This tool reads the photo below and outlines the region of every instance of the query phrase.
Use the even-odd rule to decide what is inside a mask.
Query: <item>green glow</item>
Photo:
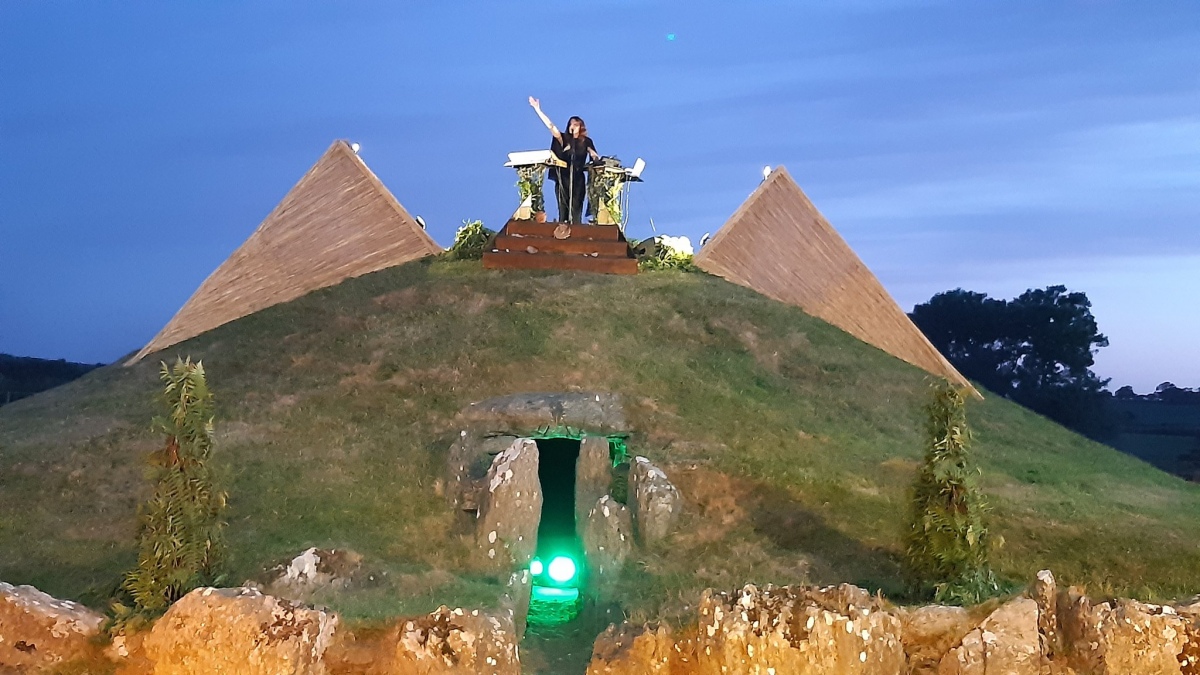
[[[551,580],[560,583],[564,583],[574,578],[577,571],[576,563],[569,557],[560,555],[553,558],[548,567],[548,573]]]
[[[579,593],[579,589],[569,588],[562,588],[539,586],[535,585],[532,590],[532,596],[534,600],[557,602],[572,602],[578,599]]]
[[[538,559],[534,558],[531,563],[529,568],[531,575],[535,577],[541,575],[544,570],[544,566],[542,562]]]

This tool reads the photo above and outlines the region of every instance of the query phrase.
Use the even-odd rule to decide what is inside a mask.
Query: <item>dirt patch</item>
[[[389,292],[372,298],[372,301],[378,306],[384,309],[393,311],[404,309],[410,309],[420,304],[420,292],[414,287],[409,287],[398,290]]]

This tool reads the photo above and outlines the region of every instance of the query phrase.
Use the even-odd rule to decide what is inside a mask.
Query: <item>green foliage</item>
[[[686,237],[672,237],[664,235],[641,241],[632,245],[637,255],[639,270],[663,270],[696,271],[691,243]]]
[[[972,468],[968,451],[971,435],[967,424],[963,395],[943,379],[933,386],[931,401],[925,407],[927,443],[925,458],[914,485],[908,529],[905,538],[905,570],[911,589],[921,595],[933,595],[937,601],[972,604],[1001,591],[989,564],[989,556],[992,542],[983,518],[987,508],[974,479],[977,471]]]
[[[623,188],[623,177],[619,173],[595,170],[589,172],[589,180],[587,188],[589,202],[594,210],[591,216],[592,223],[596,222],[600,206],[608,211],[613,223],[622,223],[622,215],[620,203],[620,195]],[[613,167],[620,167],[620,160],[615,157],[605,157],[600,161],[604,166]]]
[[[544,195],[543,190],[544,170],[541,166],[517,167],[518,179],[516,184],[521,202],[531,197],[531,211],[536,212],[544,212]]]
[[[154,427],[167,436],[165,447],[151,456],[152,471],[156,484],[153,494],[139,511],[139,553],[137,566],[126,574],[122,587],[132,599],[134,608],[114,607],[118,620],[139,614],[154,615],[162,612],[191,589],[215,582],[224,551],[223,531],[226,494],[215,487],[209,464],[213,435],[213,398],[208,388],[202,363],[189,360],[178,359],[172,368],[162,363],[160,376],[165,385],[162,400],[168,411],[168,417],[155,419]]]
[[[452,260],[480,260],[497,233],[484,227],[481,220],[463,220],[463,226],[458,229],[453,245],[448,249],[445,255]]]

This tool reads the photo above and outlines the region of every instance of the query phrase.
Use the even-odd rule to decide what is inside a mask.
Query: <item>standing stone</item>
[[[631,467],[629,491],[635,505],[636,531],[640,542],[647,545],[659,541],[669,534],[680,512],[682,505],[681,495],[662,470],[651,463],[646,457],[637,456]]]
[[[903,612],[900,617],[903,627],[903,642],[912,675],[933,675],[937,673],[940,660],[975,627],[966,609],[959,607],[930,605]]]
[[[938,675],[1039,675],[1044,661],[1038,629],[1038,607],[1036,602],[1027,598],[1017,598],[996,609],[979,627],[967,633],[959,646],[949,651],[940,661]]]
[[[1057,592],[1055,578],[1050,570],[1041,570],[1037,574],[1029,592],[1031,598],[1038,604],[1038,629],[1042,639],[1043,651],[1047,658],[1052,658],[1060,649],[1058,633],[1057,606]]]
[[[525,632],[532,591],[532,576],[529,570],[525,568],[514,572],[509,577],[506,588],[500,602],[501,610],[509,614],[513,622],[515,634],[518,640],[523,639]]]
[[[598,590],[607,588],[608,584],[618,577],[626,559],[632,550],[632,518],[628,508],[624,505],[617,502],[609,495],[604,495],[596,502],[585,517],[582,538],[583,547],[591,576],[592,587]]]
[[[575,492],[575,521],[581,530],[591,508],[599,498],[608,493],[612,474],[611,470],[612,464],[608,439],[602,436],[586,436],[581,440],[579,455],[576,467]]]
[[[59,600],[28,585],[18,586],[0,582],[0,672],[6,667],[36,669],[47,668],[86,656],[92,651],[89,640],[97,634],[104,620],[103,616],[74,602]]]
[[[189,593],[173,605],[156,623],[143,644],[146,657],[154,664],[153,675],[206,675],[212,673],[237,673],[247,675],[322,675],[326,672],[323,656],[332,639],[338,621],[336,616],[305,607],[246,588],[200,588]]]
[[[515,569],[527,565],[535,552],[542,507],[542,495],[538,473],[539,455],[536,443],[532,439],[522,438],[515,441],[494,459],[486,477],[485,490],[478,515],[477,542],[487,567],[505,574],[504,578]]]
[[[1200,675],[1200,601],[1195,600],[1190,603],[1176,608],[1184,623],[1184,631],[1186,639],[1186,643],[1179,657],[1181,675]]]
[[[514,626],[507,614],[500,616],[491,615],[475,610],[452,609],[442,606],[429,615],[404,622],[400,625],[391,673],[409,675],[520,675],[521,671]]]

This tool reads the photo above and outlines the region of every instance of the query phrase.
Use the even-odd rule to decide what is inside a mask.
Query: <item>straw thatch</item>
[[[910,364],[969,389],[976,397],[983,398],[925,337],[783,168],[779,166],[742,205],[695,258],[697,267],[779,301],[791,304]]]
[[[128,362],[127,366],[150,354],[231,321],[342,281],[442,251],[344,141],[336,141],[250,236],[200,287],[159,333]]]

